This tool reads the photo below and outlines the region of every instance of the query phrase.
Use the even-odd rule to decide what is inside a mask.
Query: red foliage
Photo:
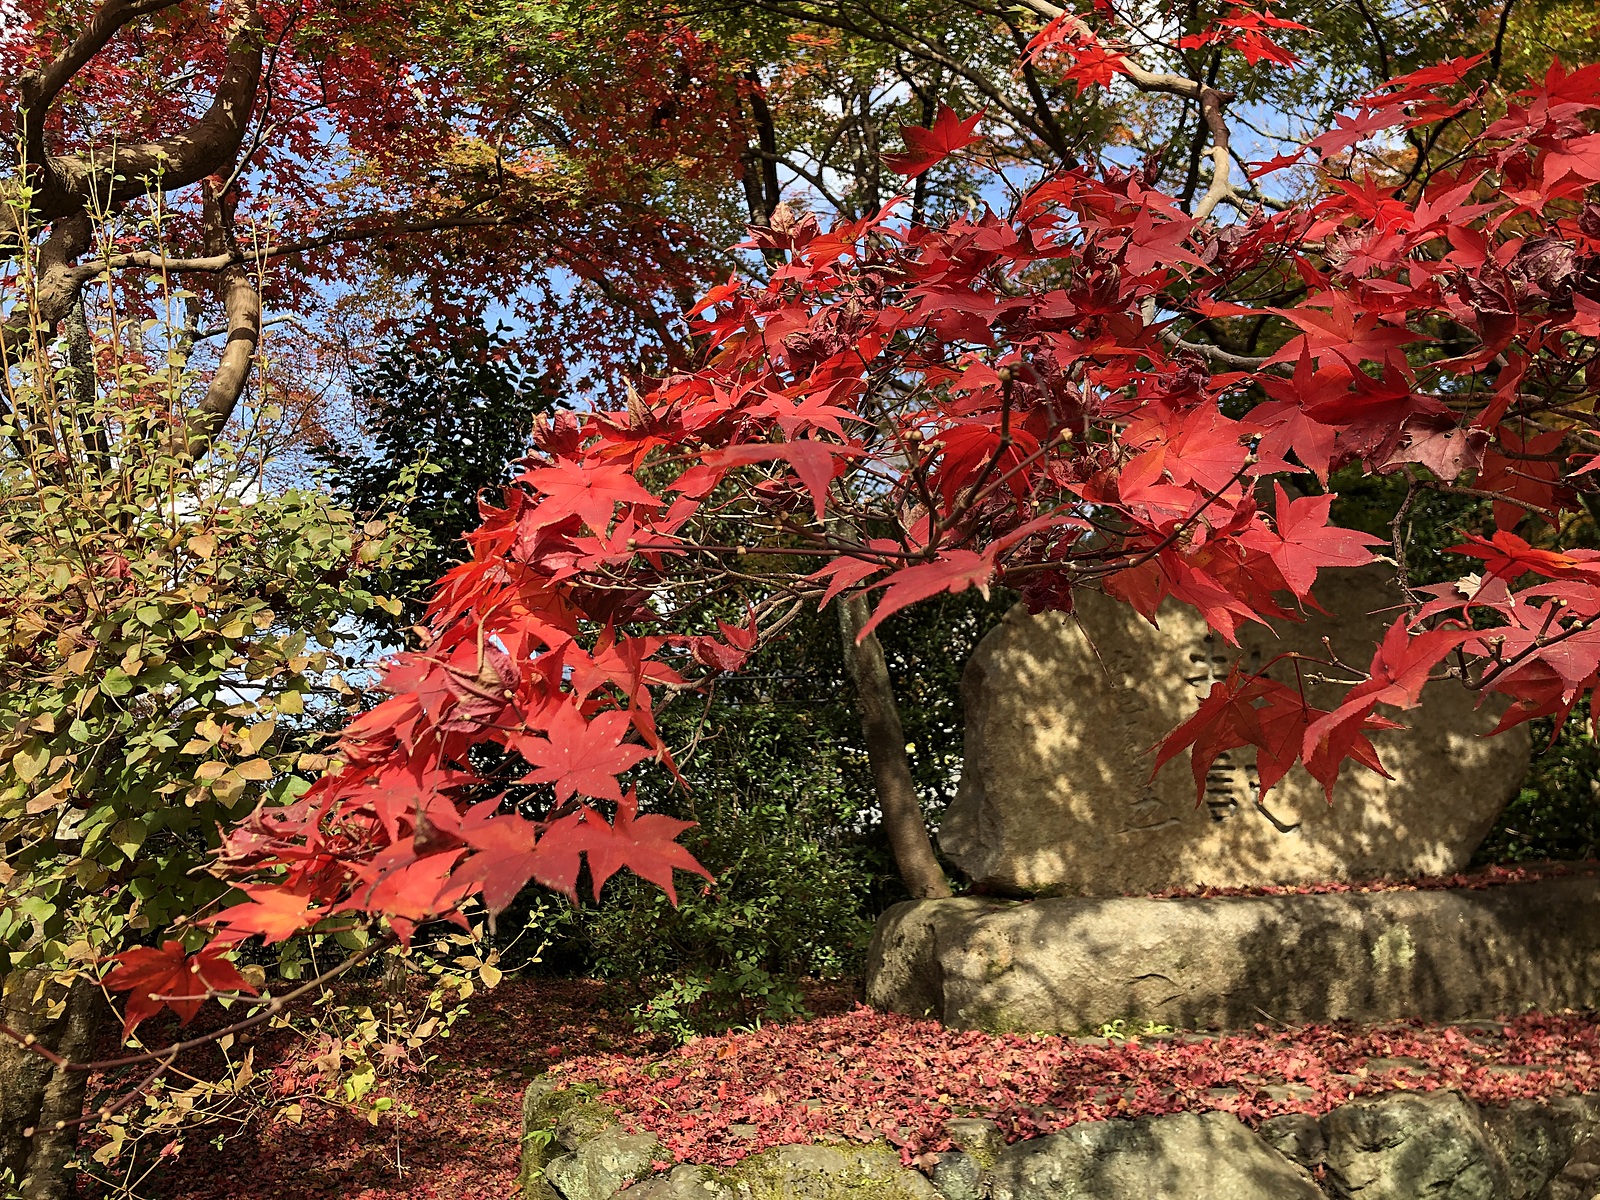
[[[992,1115],[1013,1138],[1060,1127],[1081,1110],[1086,1120],[1172,1110],[1232,1110],[1252,1124],[1283,1111],[1324,1112],[1349,1098],[1402,1087],[1459,1087],[1486,1104],[1599,1088],[1597,1030],[1592,1017],[1523,1015],[1505,1025],[1338,1027],[1246,1031],[1219,1038],[1185,1035],[1116,1041],[955,1033],[932,1024],[856,1009],[838,992],[812,993],[809,1003],[823,1019],[700,1041],[678,1051],[631,1032],[625,1004],[592,980],[514,979],[475,999],[434,1069],[380,1078],[378,1089],[396,1105],[376,1128],[355,1113],[308,1098],[338,1080],[320,1076],[314,1049],[273,1034],[256,1043],[256,1069],[271,1076],[276,1097],[304,1097],[302,1123],[275,1120],[219,1147],[197,1137],[148,1181],[151,1192],[171,1200],[290,1200],[307,1194],[471,1200],[515,1192],[523,1088],[530,1077],[553,1067],[558,1079],[598,1081],[632,1124],[663,1136],[680,1161],[727,1163],[785,1140],[876,1139],[888,1125],[909,1161],[940,1148],[938,1123],[951,1115]],[[1262,1090],[1292,1084],[1294,1093]]]
[[[1459,1090],[1483,1104],[1600,1088],[1600,1030],[1590,1016],[1521,1016],[1503,1026],[1428,1026],[1416,1021],[1374,1028],[1333,1025],[1209,1036],[1188,1034],[1116,1040],[955,1032],[935,1023],[858,1008],[846,1015],[740,1035],[703,1039],[657,1059],[600,1055],[559,1064],[558,1077],[601,1083],[600,1100],[623,1111],[632,1128],[654,1133],[680,1161],[727,1166],[770,1146],[832,1140],[889,1140],[909,1164],[951,1147],[940,1126],[952,1116],[978,1116],[996,1120],[1010,1140],[1042,1136],[1080,1121],[1211,1110],[1232,1112],[1250,1124],[1283,1112],[1323,1113],[1355,1097],[1402,1088]]]
[[[1504,536],[1516,519],[1548,556],[1494,540],[1490,578],[1411,590],[1370,664],[1321,663],[1350,686],[1329,712],[1305,704],[1296,662],[1229,676],[1161,752],[1192,744],[1200,788],[1208,758],[1232,746],[1256,746],[1266,790],[1298,760],[1330,787],[1345,758],[1382,769],[1365,735],[1415,704],[1426,681],[1447,672],[1515,702],[1503,725],[1570,709],[1600,673],[1600,580],[1560,542],[1600,437],[1584,420],[1600,341],[1600,211],[1590,122],[1600,107],[1600,68],[1554,69],[1462,148],[1452,170],[1409,192],[1395,176],[1348,178],[1346,152],[1372,131],[1434,123],[1471,105],[1470,59],[1393,81],[1359,103],[1362,115],[1308,148],[1323,158],[1325,196],[1313,205],[1222,224],[1146,187],[1140,172],[1075,166],[1039,180],[1003,216],[986,209],[936,227],[900,223],[896,208],[829,228],[781,207],[748,244],[782,260],[765,284],[725,284],[694,311],[705,363],[616,408],[543,423],[526,467],[469,538],[471,558],[441,579],[422,648],[397,656],[384,679],[390,697],[346,729],[342,764],[290,807],[262,811],[227,841],[226,866],[289,894],[306,922],[355,909],[384,917],[402,936],[478,892],[497,909],[529,878],[573,894],[583,855],[597,886],[621,863],[666,885],[687,860],[659,818],[634,818],[624,776],[648,759],[675,770],[655,727],[652,690],[700,684],[786,624],[797,600],[880,592],[871,622],[937,591],[1006,584],[1035,608],[1071,609],[1074,589],[1099,586],[1151,616],[1166,598],[1193,606],[1230,641],[1242,622],[1293,619],[1313,598],[1319,571],[1371,562],[1374,540],[1330,525],[1330,498],[1285,489],[1346,465],[1494,498]],[[1181,328],[1242,314],[1279,322],[1281,350],[1252,361],[1183,340]],[[912,140],[919,171],[973,135],[953,112]],[[282,930],[258,891],[219,920],[229,939]],[[1237,12],[1218,28],[1245,53],[1271,57],[1267,17]],[[543,809],[466,808],[520,781],[552,788]],[[735,637],[711,600],[727,601],[751,623]],[[613,829],[598,804],[619,805]]]
[[[220,956],[223,948],[213,943],[192,956],[185,953],[181,940],[168,940],[159,949],[148,947],[135,948],[120,956],[119,965],[105,977],[104,984],[112,990],[128,991],[122,1035],[125,1039],[145,1019],[158,1013],[163,1007],[170,1007],[184,1025],[192,1020],[212,991],[227,993],[255,992],[230,961]]]
[[[884,161],[892,169],[909,177],[918,175],[958,150],[978,140],[974,130],[983,116],[981,112],[965,119],[960,118],[948,105],[941,105],[931,127],[907,126],[901,130],[907,145],[906,153],[885,156]]]

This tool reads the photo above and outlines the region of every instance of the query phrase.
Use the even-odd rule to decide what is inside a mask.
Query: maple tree
[[[698,37],[674,24],[616,34],[581,25],[485,46],[494,24],[446,0],[419,6],[240,0],[210,6],[193,0],[31,0],[19,7],[25,25],[0,44],[0,117],[15,131],[0,154],[0,254],[35,256],[39,278],[33,313],[9,312],[2,328],[11,351],[28,339],[28,318],[54,329],[83,294],[109,290],[150,316],[162,287],[181,289],[195,362],[211,371],[211,385],[188,418],[195,438],[222,428],[244,390],[271,310],[309,319],[300,352],[341,366],[351,339],[385,334],[410,316],[439,328],[505,304],[555,375],[671,361],[680,351],[662,316],[701,283],[720,230],[689,225],[660,197],[695,193],[697,177],[724,167],[722,124],[734,96],[720,64]],[[429,296],[425,311],[407,293]]]
[[[900,202],[831,223],[777,205],[747,244],[770,261],[764,278],[722,283],[690,309],[701,358],[609,409],[539,421],[533,456],[467,539],[470,558],[440,579],[419,645],[386,664],[383,701],[345,728],[337,767],[284,805],[261,808],[228,836],[217,868],[244,900],[206,919],[214,948],[364,914],[405,938],[477,895],[496,912],[530,880],[570,896],[625,867],[664,886],[695,864],[675,842],[681,823],[636,811],[632,773],[676,768],[656,708],[736,667],[806,608],[839,598],[860,642],[888,615],[936,594],[1008,585],[1033,607],[1071,610],[1075,588],[1100,587],[1153,619],[1164,601],[1192,605],[1227,639],[1246,621],[1285,621],[1314,599],[1319,572],[1372,561],[1376,542],[1330,524],[1330,475],[1348,464],[1407,481],[1390,544],[1407,602],[1369,664],[1281,662],[1223,679],[1161,754],[1192,744],[1197,777],[1222,749],[1256,746],[1267,788],[1297,761],[1331,786],[1343,761],[1377,766],[1366,736],[1414,704],[1426,679],[1447,673],[1511,702],[1501,727],[1570,708],[1600,680],[1600,599],[1582,541],[1599,448],[1590,371],[1600,340],[1600,206],[1594,203],[1600,68],[1559,65],[1509,98],[1496,88],[1488,55],[1457,58],[1382,84],[1300,152],[1240,171],[1229,136],[1229,93],[1210,80],[1145,66],[1137,30],[1104,3],[1083,18],[1044,5],[1026,53],[1065,87],[1117,85],[1186,102],[1204,125],[1211,174],[1164,193],[1157,168],[1078,162],[1030,180],[984,160],[973,113],[930,114],[896,163],[918,179],[944,155],[962,156],[1005,208],[906,221]],[[1405,573],[1405,510],[1420,492],[1442,490],[1493,499],[1498,530],[1464,558],[1490,568],[1448,584],[1413,586]],[[1234,8],[1184,37],[1268,71],[1285,65],[1272,10]],[[1258,182],[1300,160],[1314,164],[1320,191],[1306,204],[1258,202]],[[1310,707],[1296,681],[1306,668],[1345,682],[1344,700],[1327,712]],[[1419,135],[1424,147],[1395,151],[1389,132]]]
[[[1513,469],[1502,495],[1543,539],[1560,539],[1595,451],[1582,408],[1594,321],[1591,128],[1600,68],[1553,68],[1482,127],[1460,161],[1406,193],[1383,190],[1390,164],[1363,149],[1372,131],[1455,120],[1479,104],[1469,58],[1393,82],[1360,101],[1367,118],[1312,142],[1329,184],[1318,203],[1224,224],[1209,220],[1234,186],[1225,137],[1219,136],[1212,182],[1191,213],[1115,166],[1061,170],[1021,193],[1010,212],[905,227],[891,210],[832,226],[782,210],[750,243],[787,256],[764,285],[729,281],[695,306],[708,361],[614,411],[542,421],[533,460],[469,539],[473,557],[440,580],[423,649],[396,657],[384,681],[392,696],[345,731],[345,767],[232,837],[225,861],[236,871],[272,864],[311,917],[358,908],[405,929],[451,912],[463,897],[508,875],[574,891],[581,838],[605,825],[589,802],[620,799],[624,775],[648,757],[673,768],[654,721],[656,693],[733,666],[802,607],[844,592],[876,601],[862,633],[891,612],[934,593],[1008,583],[1034,607],[1070,607],[1073,588],[1098,585],[1152,617],[1168,597],[1195,607],[1228,639],[1242,622],[1292,618],[1323,570],[1371,562],[1373,540],[1334,528],[1311,480],[1346,461],[1407,476],[1412,488],[1476,488],[1490,446],[1509,461],[1564,464],[1558,478]],[[1582,572],[1524,554],[1515,561],[1544,577],[1520,590],[1493,576],[1405,591],[1410,602],[1368,664],[1320,663],[1350,685],[1333,711],[1311,709],[1298,688],[1269,675],[1231,674],[1165,749],[1200,740],[1197,771],[1221,748],[1255,744],[1278,775],[1298,761],[1329,782],[1345,758],[1376,765],[1365,733],[1388,726],[1438,670],[1513,701],[1502,726],[1562,708],[1592,688],[1599,600]],[[1295,303],[1271,306],[1284,327],[1278,351],[1251,360],[1183,336],[1186,323],[1254,317],[1286,277],[1303,284]],[[488,742],[507,751],[490,783],[553,785],[549,812],[538,820],[452,800],[473,781],[472,748]],[[674,599],[685,586],[743,597],[750,615],[742,627],[680,628]],[[608,828],[589,866],[601,878],[618,862],[660,872],[671,838],[642,833],[635,840]],[[1227,99],[1199,82],[1147,74],[1127,56],[1122,65],[1135,85],[1189,91],[1220,114]],[[1529,456],[1518,430],[1549,427],[1564,447]],[[730,519],[746,531],[732,544],[700,536],[712,521],[726,538]],[[1062,19],[1037,39],[1092,35]],[[1465,352],[1433,352],[1441,322]],[[242,915],[228,920],[228,937],[253,929]]]

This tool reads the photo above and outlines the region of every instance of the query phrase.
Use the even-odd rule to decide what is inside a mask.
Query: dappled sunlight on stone
[[[1383,567],[1325,575],[1317,596],[1333,615],[1310,613],[1306,621],[1244,626],[1237,650],[1210,633],[1194,611],[1168,602],[1155,629],[1124,604],[1080,590],[1077,613],[1030,615],[1019,606],[978,645],[964,680],[968,738],[961,788],[939,831],[940,846],[958,868],[986,889],[1025,894],[1120,895],[1184,888],[1448,874],[1463,867],[1523,778],[1531,749],[1526,726],[1486,739],[1500,713],[1454,681],[1429,684],[1421,707],[1402,715],[1408,728],[1372,738],[1392,780],[1347,761],[1332,802],[1299,765],[1259,804],[1253,749],[1228,751],[1209,770],[1201,803],[1183,754],[1150,779],[1151,748],[1192,713],[1208,689],[1237,663],[1257,669],[1284,653],[1326,658],[1325,636],[1342,662],[1365,668],[1400,596]],[[1332,708],[1341,689],[1317,678],[1317,664],[1300,663],[1299,675],[1313,704]],[[1295,684],[1296,663],[1280,659],[1269,674]]]

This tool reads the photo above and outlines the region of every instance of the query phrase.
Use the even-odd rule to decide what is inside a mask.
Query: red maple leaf
[[[718,671],[731,672],[741,667],[759,641],[760,631],[752,610],[748,626],[741,627],[718,620],[717,624],[723,636],[722,642],[709,635],[689,638],[691,652],[697,660]]]
[[[843,554],[806,577],[811,581],[829,580],[828,586],[819,602],[819,609],[825,607],[836,595],[884,569],[886,564],[880,560]],[[869,549],[894,553],[900,550],[898,544],[888,539],[874,539],[868,542]]]
[[[1301,755],[1306,731],[1313,722],[1326,714],[1310,706],[1298,690],[1277,684],[1267,695],[1267,702],[1258,712],[1261,739],[1258,743],[1257,761],[1259,795],[1262,799],[1287,773]],[[1382,775],[1389,777],[1366,734],[1369,729],[1389,727],[1394,724],[1380,717],[1368,716],[1364,721],[1353,724],[1346,739],[1318,742],[1319,751],[1304,763],[1306,769],[1323,787],[1331,803],[1340,768],[1347,757]]]
[[[1096,39],[1081,38],[1065,44],[1064,48],[1073,62],[1062,74],[1074,81],[1077,96],[1082,97],[1092,85],[1109,87],[1119,75],[1129,74],[1129,64],[1125,56],[1110,49]]]
[[[843,441],[848,437],[840,420],[862,421],[860,414],[832,403],[836,392],[847,392],[853,381],[846,379],[843,383],[815,392],[804,392],[800,395],[772,394],[762,403],[749,410],[751,417],[772,417],[786,438],[793,440],[797,433],[818,429],[831,433]]]
[[[180,940],[166,940],[160,949],[140,947],[116,955],[117,966],[102,981],[109,990],[128,992],[122,1034],[124,1041],[143,1020],[169,1006],[185,1026],[193,1019],[210,992],[256,994],[256,989],[246,982],[232,962],[223,957],[224,946],[212,943],[193,955],[187,955]]]
[[[1334,354],[1352,366],[1362,361],[1384,361],[1392,351],[1403,345],[1424,339],[1420,335],[1382,321],[1378,314],[1368,312],[1357,314],[1347,293],[1337,290],[1332,297],[1332,309],[1306,308],[1272,310],[1300,327],[1305,334],[1292,339],[1269,358],[1269,362],[1295,361],[1305,349],[1315,358]]]
[[[1261,733],[1254,703],[1273,682],[1263,677],[1243,674],[1236,663],[1226,678],[1215,681],[1196,712],[1159,743],[1151,778],[1173,757],[1186,747],[1191,747],[1191,765],[1197,788],[1197,805],[1204,800],[1207,773],[1217,757],[1228,750],[1261,742]]]
[[[982,110],[963,120],[947,105],[941,104],[931,129],[909,124],[901,129],[907,148],[904,153],[883,155],[883,160],[892,170],[909,177],[919,175],[951,154],[978,139],[973,131],[986,112]]]
[[[1448,547],[1447,552],[1479,557],[1485,560],[1485,572],[1511,581],[1528,571],[1552,579],[1579,579],[1600,581],[1600,552],[1589,550],[1576,550],[1564,553],[1535,548],[1514,533],[1499,529],[1491,539],[1469,534],[1467,543]]]
[[[248,898],[245,903],[234,905],[209,918],[209,922],[226,930],[223,939],[229,941],[242,940],[254,935],[261,935],[266,945],[285,940],[315,923],[323,915],[313,908],[313,899],[274,884],[243,885],[238,889]]]
[[[359,886],[345,902],[335,907],[332,912],[358,911],[383,914],[406,945],[418,922],[443,916],[462,924],[464,920],[455,910],[470,892],[460,881],[451,879],[452,869],[462,855],[458,838],[455,847],[445,852],[418,855],[414,841],[393,845],[366,861],[352,867],[364,886]]]
[[[1289,501],[1281,485],[1275,483],[1277,533],[1281,541],[1270,552],[1271,558],[1291,590],[1301,600],[1309,599],[1319,568],[1329,566],[1361,566],[1375,561],[1369,547],[1385,544],[1383,538],[1327,524],[1334,496],[1330,494],[1304,497]]]
[[[931,482],[949,507],[954,508],[960,493],[972,484],[973,479],[992,461],[991,478],[1002,479],[1018,499],[1025,499],[1029,480],[1017,468],[1039,450],[1039,439],[1024,429],[1010,429],[1004,442],[1000,430],[990,419],[959,423],[938,433],[936,444],[940,452],[940,462]]]
[[[558,460],[555,465],[531,469],[523,473],[520,480],[538,490],[545,499],[522,518],[531,530],[556,524],[575,514],[596,534],[605,534],[618,503],[648,507],[662,507],[662,502],[640,486],[625,463]]]
[[[482,899],[491,913],[498,913],[508,906],[530,880],[575,900],[581,845],[575,845],[571,838],[551,840],[548,833],[541,839],[537,825],[516,814],[495,815],[499,802],[489,801],[472,807],[462,819],[462,837],[476,852],[456,867],[452,882],[482,884]]]
[[[576,793],[603,799],[621,800],[621,792],[617,776],[652,755],[648,747],[621,741],[633,721],[630,712],[616,709],[600,713],[592,720],[586,720],[577,704],[562,705],[551,721],[545,737],[528,734],[513,734],[508,744],[534,766],[520,782],[553,784],[558,805]]]
[[[1563,463],[1555,456],[1567,436],[1564,430],[1555,430],[1525,438],[1503,425],[1497,432],[1496,443],[1484,453],[1482,465],[1474,486],[1481,491],[1490,491],[1554,513],[1571,506],[1572,491],[1560,485]],[[1494,501],[1493,512],[1496,524],[1500,529],[1513,530],[1531,513],[1519,503]]]
[[[1307,760],[1327,754],[1330,747],[1349,748],[1378,703],[1404,709],[1415,707],[1434,667],[1452,650],[1478,635],[1471,629],[1430,630],[1414,634],[1410,631],[1407,618],[1402,615],[1389,627],[1381,644],[1377,647],[1369,669],[1369,678],[1352,688],[1338,708],[1315,719],[1306,729],[1301,756]]]
[[[858,642],[867,637],[879,623],[900,609],[943,591],[958,593],[976,585],[986,599],[994,573],[994,562],[979,553],[957,549],[943,552],[936,560],[900,569],[883,581],[887,591],[880,598],[870,619],[857,636]]]
[[[688,870],[712,881],[713,877],[675,838],[694,824],[659,814],[638,815],[637,793],[630,791],[618,804],[614,823],[608,824],[589,810],[587,816],[580,814],[554,822],[546,838],[565,846],[584,849],[590,871],[594,897],[598,901],[603,884],[623,867],[662,888],[674,905],[678,902],[672,878],[675,869]]]
[[[858,454],[853,448],[816,440],[803,439],[774,444],[759,444],[734,446],[706,455],[703,461],[707,467],[719,471],[735,465],[743,465],[780,459],[788,461],[813,500],[815,516],[819,523],[823,521],[829,483],[840,470],[837,457]]]

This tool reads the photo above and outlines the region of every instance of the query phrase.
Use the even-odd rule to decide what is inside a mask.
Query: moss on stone
[[[883,1141],[866,1146],[816,1145],[774,1147],[744,1160],[733,1167],[710,1175],[714,1182],[749,1200],[927,1200],[933,1191],[923,1176],[902,1167],[897,1153]]]
[[[594,1084],[580,1083],[565,1085],[542,1074],[530,1082],[524,1093],[520,1167],[518,1183],[525,1200],[560,1200],[559,1193],[548,1183],[543,1168],[552,1160],[568,1150],[556,1136],[559,1127],[563,1140],[577,1144],[618,1123],[617,1111],[595,1100],[598,1089]]]

